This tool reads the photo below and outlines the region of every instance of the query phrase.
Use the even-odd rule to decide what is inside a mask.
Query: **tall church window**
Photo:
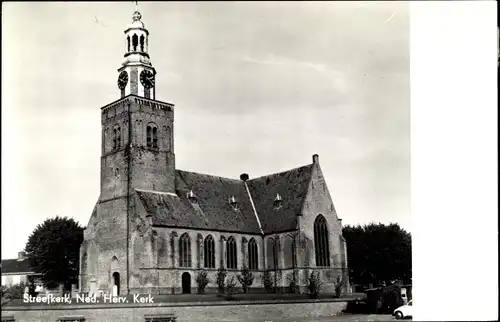
[[[156,148],[158,148],[158,130],[156,124],[152,123],[149,123],[146,129],[146,137],[147,141],[146,143],[147,147]]]
[[[152,127],[148,125],[147,128],[147,147],[151,147],[152,145]]]
[[[166,138],[165,139],[166,150],[169,151],[171,151],[172,147],[171,148],[172,132],[170,127],[167,127],[165,133]]]
[[[191,258],[191,244],[189,234],[185,233],[180,237],[179,242],[179,266],[182,267],[191,267],[192,263]]]
[[[295,265],[295,243],[294,239],[290,236],[286,236],[284,240],[284,245],[283,249],[284,257],[284,262],[285,268],[293,268]]]
[[[120,148],[121,144],[121,129],[119,126],[115,126],[113,130],[113,150],[118,149]]]
[[[257,270],[258,268],[258,251],[257,244],[254,238],[253,238],[249,241],[248,246],[248,265],[249,269],[253,270]]]
[[[273,238],[269,238],[267,241],[266,246],[266,250],[267,268],[270,269],[274,269],[276,266],[276,251],[275,242]]]
[[[144,35],[141,35],[140,40],[140,51],[143,52],[144,50]]]
[[[207,268],[215,268],[215,244],[212,235],[209,235],[205,238],[204,243],[204,267]]]
[[[314,241],[316,262],[316,266],[322,267],[330,266],[329,238],[328,233],[327,221],[322,215],[318,215],[314,223]]]
[[[237,269],[237,252],[236,241],[231,235],[227,241],[226,257],[227,263],[227,268],[230,269]]]
[[[131,44],[130,40],[130,36],[127,36],[127,52],[130,52],[130,48]]]
[[[114,129],[113,130],[113,150],[115,150],[117,146],[116,134],[117,130],[116,128]]]
[[[153,148],[158,148],[158,143],[157,132],[157,128],[155,127],[153,127],[152,132],[153,132],[152,139],[152,144]]]
[[[121,146],[121,129],[122,128],[118,127],[116,132],[116,136],[117,148],[120,148]]]
[[[94,242],[91,242],[88,251],[87,258],[88,264],[87,262],[88,271],[88,275],[96,274],[97,270],[97,248]]]
[[[132,37],[132,41],[133,49],[134,52],[137,51],[138,41],[138,37],[135,33]]]

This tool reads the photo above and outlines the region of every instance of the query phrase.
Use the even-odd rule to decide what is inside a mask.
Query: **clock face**
[[[122,71],[119,75],[118,80],[118,85],[119,89],[123,90],[126,86],[128,82],[128,73],[126,71]]]
[[[147,70],[143,70],[140,75],[140,79],[141,83],[145,88],[149,89],[153,87],[154,87],[155,82],[154,75],[151,71]]]

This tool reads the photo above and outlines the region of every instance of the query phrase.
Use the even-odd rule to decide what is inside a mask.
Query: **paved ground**
[[[353,315],[345,315],[330,317],[325,317],[313,319],[290,319],[268,320],[258,320],[258,322],[325,322],[332,321],[336,322],[347,321],[353,321],[351,322],[357,321],[361,322],[376,321],[397,321],[394,317],[390,315],[366,315],[357,314]],[[402,321],[412,321],[410,320],[404,320]],[[257,320],[254,321],[257,322]]]

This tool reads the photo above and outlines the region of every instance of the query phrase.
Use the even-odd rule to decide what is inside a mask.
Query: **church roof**
[[[176,170],[176,194],[169,194],[154,192],[137,191],[148,213],[152,215],[153,225],[163,226],[192,228],[253,233],[259,233],[260,231],[257,220],[254,215],[249,197],[242,181],[203,174]],[[237,202],[237,210],[230,204],[228,199],[233,196]],[[192,190],[196,199],[192,201],[188,200],[188,194]]]
[[[29,264],[29,260],[27,259],[22,260],[14,259],[7,259],[1,261],[1,273],[3,274],[24,273],[31,273],[34,271],[30,268]]]
[[[301,211],[304,200],[306,196],[312,168],[312,164],[298,168],[246,181],[248,190],[244,181],[185,171],[176,170],[176,194],[137,190],[136,191],[144,206],[147,213],[152,216],[152,223],[156,226],[178,227],[258,234],[292,230],[296,228],[297,216]],[[274,201],[278,193],[283,201],[281,207],[276,207]],[[233,196],[236,204],[229,203]]]
[[[312,164],[287,171],[253,179],[247,182],[257,212],[259,216],[264,233],[271,233],[296,229],[297,221],[297,215],[301,213],[304,201],[307,193],[312,171]],[[275,199],[277,195],[281,196],[282,204],[279,208],[275,206]]]

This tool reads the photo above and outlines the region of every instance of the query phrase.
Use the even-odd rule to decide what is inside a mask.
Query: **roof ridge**
[[[151,193],[168,195],[177,196],[177,194],[170,192],[157,191],[151,190],[142,189],[134,188],[135,191],[142,192]]]
[[[203,173],[197,172],[183,170],[177,169],[176,168],[176,172],[181,172],[193,174],[197,175],[201,175],[215,178],[220,179],[229,180],[238,182],[242,182],[242,180],[240,179],[236,179],[219,176],[210,174]]]
[[[274,173],[273,173],[266,175],[261,176],[250,179],[247,181],[251,181],[268,177],[276,175],[278,175],[290,172],[296,170],[302,169],[303,168],[310,167],[314,164],[312,163],[310,164],[308,164],[294,168],[287,170]]]
[[[244,185],[250,201],[253,211],[259,227],[261,233],[264,234],[260,220],[256,209],[248,186],[246,182],[247,181],[244,181]]]

